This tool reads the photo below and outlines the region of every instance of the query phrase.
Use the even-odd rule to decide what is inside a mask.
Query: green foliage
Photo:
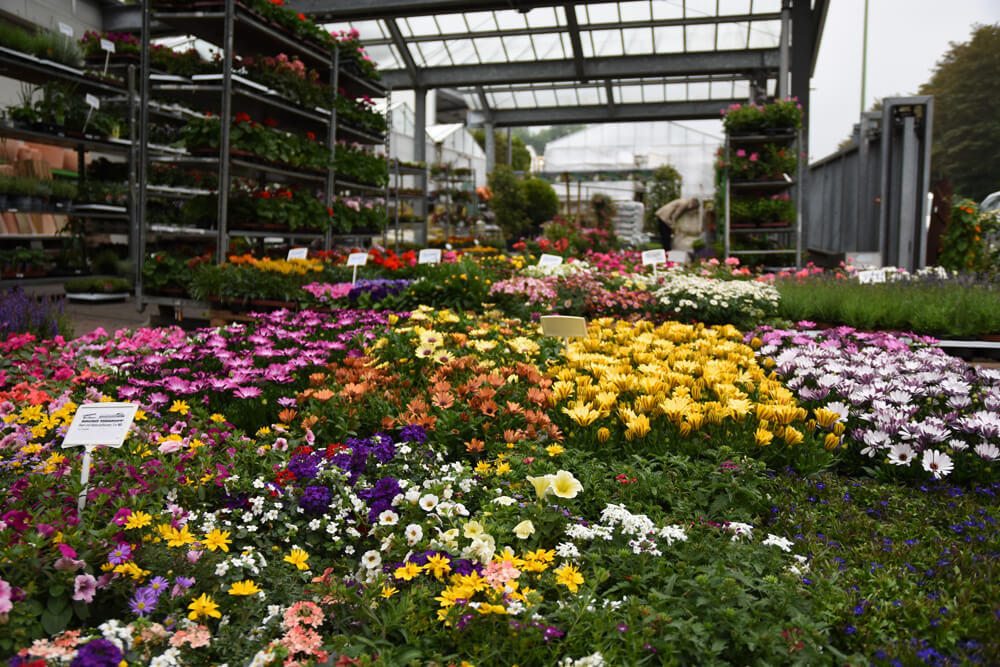
[[[1000,79],[1000,24],[976,26],[969,41],[953,45],[938,64],[930,80],[920,88],[921,94],[934,95],[933,143],[932,164],[934,171],[948,178],[957,192],[962,192],[978,201],[1000,187],[1000,116],[996,111],[996,93],[994,83]]]
[[[681,196],[682,176],[673,166],[667,164],[659,167],[655,170],[649,183],[646,198],[645,218],[647,229],[652,230],[656,229],[657,221],[655,214],[658,209]]]
[[[127,279],[112,277],[85,277],[68,280],[64,285],[66,294],[83,293],[113,294],[122,293],[127,293],[131,291],[131,284]]]
[[[865,330],[886,330],[907,331],[950,338],[1000,333],[1000,287],[988,284],[965,284],[957,282],[894,282],[862,285],[855,282],[818,278],[802,280],[780,280],[775,283],[781,295],[779,317],[794,321],[806,320],[831,324],[842,324]]]
[[[522,138],[513,133],[511,141],[513,153],[513,158],[509,166],[515,171],[528,172],[531,167],[531,157]],[[494,131],[495,159],[496,165],[508,165],[506,132]],[[472,130],[473,136],[481,148],[485,149],[485,131],[481,129]]]
[[[18,51],[73,67],[77,67],[81,64],[82,56],[76,42],[60,33],[44,30],[39,30],[33,33],[13,24],[5,22],[0,22],[0,45]]]
[[[950,221],[941,239],[942,248],[937,262],[943,267],[957,271],[984,272],[997,271],[1000,263],[1000,247],[991,247],[988,240],[1000,231],[1000,219],[997,215],[980,213],[975,202],[968,199],[961,199],[953,204]]]
[[[493,173],[489,175],[489,186],[493,194],[490,205],[496,216],[496,222],[501,227],[508,238],[517,238],[529,232],[531,221],[527,212],[527,203],[524,191],[520,181],[510,168],[505,165],[497,165]]]
[[[802,110],[796,98],[784,100],[779,100],[763,105],[758,105],[753,103],[744,105],[736,104],[730,106],[727,110],[723,119],[723,125],[728,134],[748,134],[773,131],[784,131],[798,129],[802,127]]]
[[[210,257],[204,256],[190,258],[179,256],[175,253],[166,251],[160,251],[153,254],[143,263],[142,274],[143,291],[154,294],[175,291],[186,294],[189,290],[190,284],[199,266],[209,261]]]
[[[592,196],[589,203],[595,226],[599,229],[611,229],[613,225],[613,220],[617,210],[613,200],[609,196],[599,193]]]
[[[559,201],[557,194],[551,185],[543,179],[535,177],[524,179],[522,185],[528,216],[534,225],[539,225],[552,219],[558,213]]]

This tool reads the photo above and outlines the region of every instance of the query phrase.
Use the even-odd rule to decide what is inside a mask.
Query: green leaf
[[[73,614],[72,608],[68,606],[64,606],[61,612],[55,613],[47,610],[42,613],[41,620],[43,628],[48,635],[55,635],[65,630]]]

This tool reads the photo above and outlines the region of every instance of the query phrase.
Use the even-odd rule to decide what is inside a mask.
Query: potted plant
[[[64,289],[69,300],[98,302],[122,300],[128,297],[131,292],[131,283],[123,278],[113,277],[83,277],[66,281]]]

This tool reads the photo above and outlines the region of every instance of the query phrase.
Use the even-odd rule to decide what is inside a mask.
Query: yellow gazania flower
[[[565,564],[554,571],[557,583],[567,587],[569,591],[574,593],[578,592],[580,585],[584,583],[584,578],[577,568],[571,564]]]
[[[429,558],[424,568],[434,576],[437,580],[442,580],[444,575],[451,571],[450,561],[447,556],[440,554],[435,554]]]
[[[837,449],[840,443],[840,438],[837,434],[833,433],[828,433],[824,439],[824,448],[828,450],[832,450]]]
[[[801,443],[804,438],[803,434],[792,426],[786,426],[782,437],[789,446],[793,446]]]
[[[182,415],[187,415],[190,411],[190,406],[185,401],[179,400],[175,400],[169,408],[168,412],[181,414]]]
[[[206,534],[204,542],[205,546],[211,551],[220,550],[228,553],[231,542],[230,537],[230,531],[222,531],[217,528]]]
[[[474,468],[474,472],[479,475],[484,476],[490,474],[492,469],[490,463],[486,461],[479,461]]]
[[[582,427],[586,427],[590,425],[595,421],[601,417],[601,411],[593,409],[589,403],[582,402],[578,402],[571,408],[563,407],[562,412],[567,415],[577,424]]]
[[[644,414],[639,414],[627,422],[627,427],[625,433],[626,440],[631,440],[643,438],[650,432],[651,428],[649,418]]]
[[[210,416],[210,420],[214,423],[221,423],[226,421],[226,417],[223,415],[218,413],[214,413]]]
[[[546,451],[549,457],[554,457],[559,456],[565,452],[565,448],[561,445],[557,444],[553,444],[546,447]]]
[[[221,618],[221,612],[218,610],[218,606],[211,597],[204,593],[192,601],[188,607],[189,611],[188,618],[194,622],[203,617]]]
[[[423,571],[423,567],[411,562],[406,562],[405,564],[394,571],[394,578],[405,581],[409,581],[418,576]]]
[[[605,427],[602,427],[597,430],[597,439],[599,443],[606,443],[610,438],[611,433],[609,429]]]
[[[234,596],[247,596],[254,595],[260,592],[261,589],[251,580],[243,580],[245,581],[234,582],[228,590],[228,594]]]
[[[297,547],[292,549],[290,553],[283,558],[283,561],[291,564],[300,570],[309,570],[308,562],[309,554],[300,548]]]
[[[151,524],[152,519],[151,515],[141,511],[134,511],[128,517],[124,526],[126,530],[143,528]]]
[[[387,599],[398,593],[398,589],[390,585],[387,584],[382,586],[380,593],[380,596],[385,599]]]
[[[758,427],[755,433],[755,441],[758,446],[765,446],[770,445],[775,435],[766,428],[766,422],[762,422]]]
[[[510,472],[511,468],[510,464],[506,462],[501,462],[496,464],[495,471],[496,476],[502,476]]]
[[[840,415],[836,412],[823,407],[821,407],[814,410],[816,421],[820,426],[826,429],[830,429],[840,419]]]

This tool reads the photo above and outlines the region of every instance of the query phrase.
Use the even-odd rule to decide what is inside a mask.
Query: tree
[[[576,132],[586,127],[586,125],[575,124],[573,125],[556,125],[545,128],[534,133],[529,133],[523,128],[515,128],[515,136],[520,136],[526,145],[532,146],[539,155],[543,154],[547,143]]]
[[[558,195],[550,184],[542,178],[528,178],[523,181],[522,186],[524,192],[526,208],[526,214],[536,227],[550,220],[558,213],[559,207]]]
[[[950,49],[938,63],[930,80],[920,88],[921,94],[934,95],[932,168],[936,177],[943,176],[951,181],[956,192],[979,201],[991,192],[1000,189],[1000,99],[997,94],[996,84],[1000,79],[1000,24],[975,26],[970,41],[952,45]]]
[[[498,164],[493,172],[489,176],[489,186],[492,192],[490,206],[495,214],[497,223],[504,231],[508,239],[518,239],[529,229],[531,222],[526,212],[527,208],[524,190],[520,181],[510,168],[504,164]]]
[[[531,165],[531,156],[521,138],[513,134],[512,139],[513,156],[512,167],[515,171],[529,172]],[[507,165],[507,146],[506,131],[494,131],[495,145],[495,161],[497,165]],[[476,128],[471,133],[479,145],[485,151],[485,130]]]
[[[657,229],[657,221],[654,214],[658,209],[681,196],[682,175],[671,165],[662,165],[653,172],[646,198],[646,207],[645,216],[647,229],[652,230]]]

